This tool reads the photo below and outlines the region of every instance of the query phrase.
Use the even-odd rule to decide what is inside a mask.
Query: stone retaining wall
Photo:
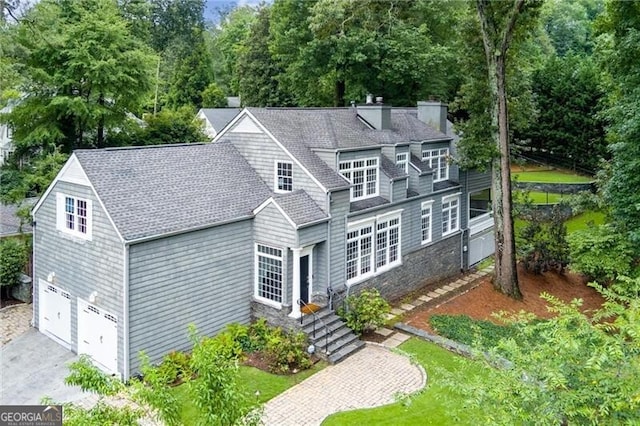
[[[583,183],[552,183],[530,182],[525,182],[515,181],[512,186],[517,189],[542,192],[546,192],[564,194],[576,194],[580,192],[590,192],[595,193],[596,189],[595,182]]]

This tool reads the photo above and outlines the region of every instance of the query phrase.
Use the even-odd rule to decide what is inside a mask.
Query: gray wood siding
[[[390,200],[393,202],[398,202],[407,199],[407,187],[406,180],[398,180],[393,182],[392,189],[392,195]]]
[[[256,242],[281,247],[288,247],[293,248],[298,247],[296,231],[273,203],[271,203],[259,212],[254,219],[254,237]]]
[[[380,179],[379,188],[379,196],[383,197],[388,200],[392,200],[391,187],[391,181],[389,177],[384,172],[381,167],[379,170],[379,181]]]
[[[250,304],[253,292],[254,247],[251,221],[247,220],[134,245],[130,249],[130,362],[132,373],[139,369],[139,352],[144,351],[154,362],[160,360],[163,355],[173,350],[188,350],[191,346],[188,336],[188,325],[194,323],[200,335],[212,335],[218,333],[227,324],[233,322],[248,323],[250,319]]]
[[[233,133],[229,132],[225,134],[225,138],[230,140],[257,173],[263,180],[269,188],[274,189],[275,171],[275,161],[285,161],[293,163],[293,190],[304,189],[323,211],[326,207],[326,194],[322,188],[316,184],[312,178],[305,172],[301,168],[295,161],[270,138],[265,134]]]
[[[318,224],[300,229],[296,232],[298,232],[298,241],[299,247],[303,248],[309,245],[321,242],[327,240],[328,236],[328,222]]]
[[[327,274],[327,260],[328,256],[327,249],[327,242],[321,242],[314,247],[313,258],[313,293],[325,296],[328,287]]]
[[[329,223],[329,232],[330,240],[328,249],[329,253],[328,278],[328,284],[332,286],[335,290],[341,290],[345,284],[346,274],[345,264],[346,256],[345,252],[346,246],[346,216],[348,215],[350,207],[350,190],[344,190],[342,191],[336,191],[331,193],[331,215],[332,219]]]
[[[123,324],[123,276],[124,248],[115,230],[90,187],[58,181],[40,207],[35,216],[35,237],[33,242],[34,252],[33,303],[35,326],[39,327],[38,321],[39,295],[39,279],[46,280],[49,273],[55,272],[55,285],[69,292],[71,296],[71,348],[76,353],[78,348],[77,333],[77,297],[87,300],[93,291],[97,291],[97,299],[93,304],[110,312],[118,318],[118,369],[121,373],[124,367]],[[92,231],[92,241],[87,241],[71,237],[56,229],[56,192],[92,201],[91,221]]]
[[[332,169],[336,171],[338,171],[337,164],[337,157],[336,152],[328,151],[312,150],[316,155]]]

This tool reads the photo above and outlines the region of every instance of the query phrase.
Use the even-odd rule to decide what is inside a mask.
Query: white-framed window
[[[376,232],[376,269],[377,271],[394,265],[400,261],[399,257],[400,249],[399,245],[400,241],[400,216],[377,221]]]
[[[448,196],[449,197],[444,197],[442,201],[442,235],[444,236],[453,233],[459,229],[459,220],[460,216],[459,212],[460,206],[459,204],[460,198],[459,194]]]
[[[91,239],[92,235],[92,202],[89,200],[62,193],[56,193],[57,209],[57,229],[65,233],[84,239]]]
[[[350,181],[352,185],[351,192],[351,201],[373,197],[378,195],[379,180],[378,179],[378,158],[368,158],[368,159],[348,161],[341,161],[339,164],[339,171],[344,177]]]
[[[291,192],[293,189],[293,165],[291,162],[287,162],[275,161],[275,192]]]
[[[421,240],[423,244],[428,243],[432,241],[432,210],[433,200],[429,201],[426,201],[421,204]]]
[[[408,157],[408,153],[397,153],[396,156],[396,165],[407,174],[408,174],[408,168],[409,164]]]
[[[282,303],[283,291],[283,250],[281,249],[260,244],[256,244],[256,281],[255,296],[256,298],[278,306]]]
[[[449,152],[449,148],[441,148],[422,151],[422,161],[426,162],[429,166],[431,168],[435,170],[434,177],[434,182],[443,181],[449,179],[449,166],[448,162]]]
[[[372,254],[373,238],[373,223],[369,223],[358,227],[349,227],[347,234],[347,248],[346,252],[347,268],[347,279],[348,281],[358,277],[370,275],[373,270],[373,258]]]
[[[348,283],[352,283],[386,270],[401,263],[401,247],[400,238],[401,212],[398,211],[350,224],[348,225],[346,255],[346,277]]]

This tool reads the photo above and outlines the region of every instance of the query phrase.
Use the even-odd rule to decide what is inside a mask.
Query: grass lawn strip
[[[577,175],[568,171],[554,170],[544,170],[540,171],[534,171],[512,172],[512,179],[522,182],[560,183],[587,183],[593,181],[594,178]]]
[[[462,425],[474,425],[481,414],[473,409],[463,409],[467,404],[461,393],[445,384],[445,377],[447,382],[461,383],[482,377],[489,377],[486,367],[479,363],[456,355],[434,344],[416,338],[412,338],[398,347],[411,356],[414,360],[424,368],[428,375],[427,386],[423,391],[419,392],[409,399],[406,404],[401,401],[382,407],[338,413],[327,418],[322,424],[327,425],[449,425],[453,424]]]

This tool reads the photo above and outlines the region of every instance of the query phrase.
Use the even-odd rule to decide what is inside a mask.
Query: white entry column
[[[292,312],[288,315],[292,318],[300,318],[301,314],[299,302],[300,296],[300,255],[302,250],[303,249],[299,248],[292,249],[293,255],[293,264],[292,301]]]

